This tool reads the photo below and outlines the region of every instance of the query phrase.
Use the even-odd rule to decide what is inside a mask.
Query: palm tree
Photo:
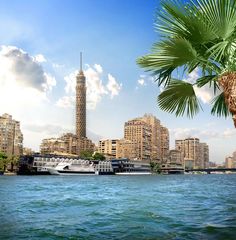
[[[187,3],[177,0],[161,0],[161,4],[162,10],[157,15],[155,27],[160,35],[160,41],[155,43],[150,53],[138,59],[137,63],[155,76],[158,86],[163,86],[164,90],[158,97],[158,104],[161,109],[179,116],[186,114],[188,117],[192,117],[199,111],[201,107],[195,92],[196,87],[208,86],[213,89],[215,97],[212,102],[212,107],[211,114],[226,117],[232,115],[235,127],[236,127],[236,0],[191,0]],[[173,78],[173,75],[181,68],[186,75],[197,69],[201,72],[201,76],[193,84],[182,80]]]

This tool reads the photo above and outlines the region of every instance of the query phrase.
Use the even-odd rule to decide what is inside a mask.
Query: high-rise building
[[[168,153],[168,162],[174,164],[182,165],[181,152],[178,150],[170,150]]]
[[[139,118],[137,118],[146,123],[151,127],[151,153],[150,157],[152,161],[160,161],[161,159],[161,127],[160,120],[151,114],[145,114],[143,117]]]
[[[167,158],[169,149],[169,132],[167,128],[161,125],[160,120],[151,114],[146,114],[142,117],[136,119],[138,119],[145,122],[150,125],[151,129],[151,161],[159,162],[165,162]]]
[[[94,151],[95,149],[95,145],[91,140],[86,137],[86,79],[82,69],[82,53],[80,53],[80,70],[77,76],[76,77],[76,127],[77,147],[77,154],[80,155],[81,151],[89,150],[90,151]]]
[[[17,156],[22,155],[23,151],[23,135],[20,129],[20,122],[13,119],[11,115],[5,113],[1,116],[0,117],[0,151],[3,152],[9,156]]]
[[[225,158],[225,167],[228,168],[236,168],[236,151],[234,151],[232,155],[233,156],[229,156]]]
[[[225,162],[225,167],[228,168],[234,168],[235,166],[233,157],[229,156],[230,157],[226,157]]]
[[[151,145],[152,141],[151,136],[152,132],[151,130],[151,126],[145,122],[139,119],[134,119],[127,122],[125,122],[124,131],[124,138],[125,140],[129,140],[135,143],[137,147],[136,150],[135,158],[136,160],[145,161],[150,161],[151,159]]]
[[[117,139],[108,139],[104,140],[100,140],[99,143],[98,148],[98,152],[103,154],[106,158],[116,158],[117,150],[117,144],[119,140]]]
[[[82,53],[80,53],[80,70],[77,76],[76,77],[76,134],[78,138],[79,139],[86,138],[86,79],[83,72],[82,67]]]
[[[67,133],[58,138],[44,139],[40,147],[42,153],[53,153],[57,152],[65,154],[73,154],[80,155],[81,152],[86,150],[93,151],[95,150],[95,144],[91,140],[86,137],[86,79],[83,72],[82,67],[82,53],[80,53],[80,70],[76,78],[76,134],[71,133]]]
[[[207,168],[209,164],[209,149],[207,144],[205,143],[200,143],[199,139],[197,138],[186,138],[188,139],[180,140],[176,140],[175,143],[175,149],[180,151],[182,156],[181,155],[183,165],[187,168]]]
[[[117,147],[116,158],[120,159],[121,158],[127,158],[133,160],[137,158],[137,154],[136,154],[138,150],[138,143],[135,141],[133,141],[125,139],[120,139],[117,143]]]
[[[236,164],[236,151],[234,151],[233,153],[233,157],[232,155],[234,161],[235,161]]]
[[[160,146],[161,152],[161,158],[162,162],[166,162],[166,161],[168,157],[169,151],[169,130],[165,127],[161,126],[161,134],[160,141],[161,139],[160,143],[161,142]]]
[[[201,168],[208,168],[209,166],[209,148],[207,144],[205,143],[199,143],[199,163],[198,167]]]
[[[169,134],[168,129],[162,126],[159,119],[151,114],[146,114],[142,117],[136,118],[125,123],[124,132],[124,137],[123,141],[119,145],[120,149],[119,150],[119,158],[122,151],[121,146],[125,147],[134,158],[139,160],[148,161],[163,162],[163,160],[167,158],[168,153],[169,149]],[[136,149],[134,153],[134,148]]]
[[[184,152],[185,154],[184,147],[184,140],[175,140],[175,149],[179,151],[180,151],[181,155],[181,160],[183,166],[184,164]]]

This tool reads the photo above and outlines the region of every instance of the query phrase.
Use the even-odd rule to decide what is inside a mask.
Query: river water
[[[0,176],[0,239],[104,239],[187,239],[220,239],[225,240],[236,239],[236,174],[212,175],[163,175],[141,176]]]

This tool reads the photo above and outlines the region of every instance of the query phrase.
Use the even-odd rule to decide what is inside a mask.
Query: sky
[[[75,131],[75,77],[79,68],[79,53],[83,51],[83,68],[87,81],[87,135],[95,141],[108,138],[123,138],[124,122],[134,118],[142,116],[146,113],[150,113],[157,117],[170,131],[170,147],[174,148],[174,139],[183,139],[189,137],[198,137],[201,142],[205,142],[209,145],[211,161],[220,163],[224,161],[225,157],[231,155],[236,149],[236,131],[230,118],[219,118],[210,115],[212,93],[207,87],[195,90],[199,96],[203,111],[192,119],[185,117],[179,117],[162,111],[157,107],[156,98],[161,91],[151,76],[136,64],[136,59],[140,56],[147,54],[155,41],[159,40],[154,28],[155,12],[160,10],[159,1],[155,0],[49,0],[34,1],[26,0],[16,1],[18,0],[7,1],[1,0],[0,5],[0,114],[8,113],[21,123],[21,127],[24,137],[24,146],[38,151],[42,139],[52,137],[59,137],[62,133]],[[185,80],[191,82],[199,76],[198,68],[189,75],[185,76]]]

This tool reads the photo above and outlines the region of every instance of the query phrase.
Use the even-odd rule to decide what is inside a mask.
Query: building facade
[[[65,141],[60,138],[49,138],[47,139],[43,139],[41,144],[40,146],[40,150],[41,154],[56,154],[67,153],[71,154],[68,150],[69,147]]]
[[[98,152],[102,154],[107,158],[112,159],[116,158],[117,152],[117,145],[119,141],[118,139],[108,139],[104,140],[100,140],[98,146]]]
[[[235,166],[233,157],[229,156],[230,157],[226,157],[225,162],[225,167],[228,168],[234,168]]]
[[[142,121],[146,123],[150,126],[151,130],[151,152],[150,157],[152,161],[159,162],[161,161],[161,127],[160,120],[151,114],[145,114],[143,117],[139,118]]]
[[[117,147],[116,158],[119,159],[130,159],[132,160],[137,158],[137,156],[136,152],[138,148],[138,143],[135,141],[133,141],[125,139],[120,139],[117,143]]]
[[[230,156],[226,157],[225,162],[225,167],[228,168],[236,168],[236,151],[234,151],[232,155],[233,156]]]
[[[84,138],[78,139],[76,135],[71,133],[67,133],[60,136],[62,137],[57,138],[53,138],[43,139],[41,144],[40,146],[40,150],[41,154],[65,154],[80,155],[81,151],[83,151],[88,150],[93,152],[95,150],[95,146],[90,139]]]
[[[169,150],[169,130],[165,127],[161,126],[161,136],[160,140],[161,140],[160,146],[161,152],[161,158],[162,162],[166,162],[167,158],[168,158]]]
[[[124,130],[124,139],[127,140],[131,141],[136,145],[135,160],[146,161],[150,161],[151,159],[151,141],[152,143],[151,134],[151,126],[145,122],[139,119],[134,119],[125,123]]]
[[[233,154],[233,156],[232,156],[235,163],[236,163],[236,151],[234,151]]]
[[[200,168],[205,168],[209,167],[209,148],[207,144],[205,143],[200,143],[200,140],[197,138],[188,138],[186,139],[180,140],[176,140],[175,143],[175,149],[181,152],[181,157],[183,166],[186,168],[190,169],[195,168],[195,169]]]
[[[175,164],[183,166],[182,165],[182,159],[181,152],[177,150],[170,150],[168,154],[168,162],[172,164]]]
[[[119,150],[118,157],[126,157],[130,159],[135,159],[144,161],[163,162],[167,157],[169,149],[169,133],[168,129],[162,126],[159,119],[151,114],[146,114],[142,117],[136,118],[126,122],[124,128],[124,138],[119,144]],[[126,148],[123,152],[122,147]],[[127,157],[131,155],[133,157]]]
[[[209,148],[207,144],[205,143],[200,143],[199,146],[200,150],[199,151],[199,168],[208,168],[209,166]]]
[[[20,128],[20,122],[13,119],[11,115],[7,114],[3,114],[0,118],[0,151],[4,153],[9,156],[19,156],[23,154],[23,135]]]

